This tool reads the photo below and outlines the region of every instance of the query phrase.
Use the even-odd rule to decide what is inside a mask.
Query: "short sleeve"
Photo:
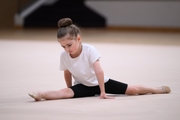
[[[65,64],[65,60],[63,59],[64,57],[63,58],[64,54],[62,53],[61,52],[60,59],[60,65],[59,69],[63,71],[67,69]]]
[[[92,64],[99,59],[100,59],[101,55],[100,54],[95,47],[91,46],[89,52],[89,60],[91,64]]]

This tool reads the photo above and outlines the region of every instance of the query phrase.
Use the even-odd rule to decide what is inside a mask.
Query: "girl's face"
[[[62,47],[63,47],[65,51],[69,53],[72,58],[78,57],[80,54],[82,49],[81,46],[81,37],[79,35],[74,39],[70,40],[72,39],[69,39],[69,35],[66,35],[65,37],[58,39],[58,41]]]

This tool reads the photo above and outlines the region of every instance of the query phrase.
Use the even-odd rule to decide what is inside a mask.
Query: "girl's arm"
[[[98,80],[99,85],[101,93],[100,95],[100,99],[105,99],[114,98],[112,97],[107,96],[105,92],[104,79],[104,73],[100,65],[100,63],[98,59],[93,65],[95,72],[96,76]]]
[[[70,72],[68,71],[70,70],[65,70],[64,72],[64,76],[66,83],[66,84],[68,88],[72,86],[72,77]]]

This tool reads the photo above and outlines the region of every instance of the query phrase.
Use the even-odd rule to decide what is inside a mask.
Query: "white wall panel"
[[[180,1],[109,1],[102,1],[104,0],[98,1],[93,1],[87,0],[86,3],[87,6],[93,9],[107,18],[107,25],[110,26],[128,26],[133,27],[131,26],[140,27],[176,27],[180,28]]]

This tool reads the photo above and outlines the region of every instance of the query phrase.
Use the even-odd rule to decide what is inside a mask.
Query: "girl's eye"
[[[71,47],[71,45],[68,45],[68,47]]]

